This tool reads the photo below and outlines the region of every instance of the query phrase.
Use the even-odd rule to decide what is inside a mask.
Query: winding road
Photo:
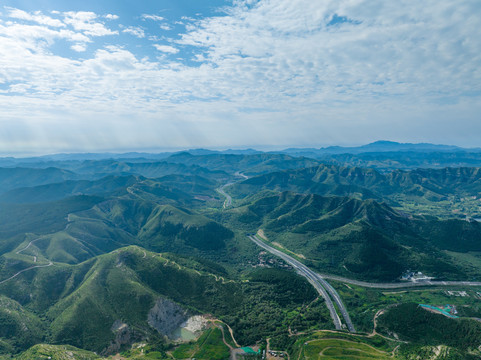
[[[217,193],[218,192],[226,198],[224,202],[223,207],[224,209],[230,207],[232,204],[232,197],[226,193],[224,189],[229,186],[235,183],[236,182],[229,182],[216,189]],[[234,175],[241,178],[245,180],[250,178],[249,177],[237,171]]]
[[[20,250],[16,251],[16,254],[19,254],[25,250],[26,250],[35,242],[41,239],[42,238],[38,238],[36,239],[35,239],[29,242],[28,245]]]
[[[226,187],[233,184],[234,183],[227,183],[220,187],[221,188],[216,189],[217,191],[218,192],[226,198],[224,202],[223,207],[224,209],[231,206],[232,202],[232,197],[225,192],[224,189]]]
[[[50,260],[49,263],[44,265],[39,265],[30,267],[22,270],[18,272],[9,278],[8,278],[4,280],[0,281],[0,285],[16,277],[20,274],[29,270],[36,268],[48,267],[53,265],[53,264]]]
[[[22,273],[32,269],[37,268],[48,267],[53,265],[53,261],[52,263],[50,260],[48,264],[31,266],[16,273],[10,277],[1,281],[0,280],[0,285],[16,277]],[[42,238],[37,238],[37,239],[30,241],[27,246],[17,251],[16,250],[16,254],[19,254],[25,250],[26,250],[35,242],[41,239]],[[35,263],[37,259],[36,256],[32,256],[34,257],[34,261]]]

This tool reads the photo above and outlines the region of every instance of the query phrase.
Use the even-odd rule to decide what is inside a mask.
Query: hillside
[[[323,154],[318,157],[313,156],[322,162],[342,166],[372,168],[385,173],[394,170],[414,170],[420,168],[430,168],[439,169],[447,167],[481,167],[481,152],[460,151],[452,152],[437,152],[439,151],[429,152],[401,151],[392,151],[388,152],[370,152],[354,154]]]
[[[313,193],[323,195],[351,196],[362,199],[373,199],[386,201],[393,206],[402,207],[407,212],[419,211],[419,205],[433,206],[444,216],[452,215],[453,206],[471,198],[475,200],[481,196],[481,173],[480,168],[462,168],[420,169],[409,171],[397,170],[386,174],[382,174],[372,169],[341,167],[333,165],[321,165],[317,167],[277,172],[256,176],[234,185],[229,188],[230,193],[241,198],[266,189],[280,191],[287,190],[302,193]],[[474,207],[469,215],[475,218],[478,214],[478,209]],[[417,204],[417,208],[411,208],[412,203]]]
[[[71,180],[60,182],[53,182],[48,184],[29,187],[19,187],[6,192],[0,195],[0,203],[37,203],[53,201],[62,199],[76,195],[104,195],[113,193],[130,186],[141,180],[133,176],[120,177],[114,176],[109,176],[95,181],[81,180]]]
[[[410,218],[385,204],[370,200],[359,200],[347,197],[324,197],[313,194],[298,194],[290,192],[275,193],[265,192],[245,201],[246,204],[230,211],[225,215],[225,220],[235,228],[243,228],[248,232],[255,232],[261,228],[270,240],[279,243],[287,249],[305,260],[307,264],[315,267],[321,271],[335,273],[348,277],[382,281],[396,281],[405,270],[414,268],[441,279],[450,278],[477,277],[477,270],[464,268],[442,251],[446,250],[472,252],[479,251],[479,224],[458,220],[441,220],[420,217]]]
[[[196,260],[178,257],[173,255],[152,253],[137,247],[127,247],[77,265],[61,265],[40,269],[18,277],[10,282],[0,284],[0,294],[8,293],[11,298],[2,298],[3,308],[12,309],[2,313],[6,321],[11,323],[10,331],[1,334],[5,345],[4,351],[16,351],[42,341],[72,345],[80,348],[104,353],[115,352],[124,345],[147,338],[155,338],[157,334],[168,335],[190,316],[198,314],[210,314],[229,322],[236,332],[238,341],[248,344],[257,340],[274,327],[287,331],[282,325],[288,313],[304,302],[314,300],[314,292],[303,278],[288,272],[277,270],[267,276],[261,270],[251,282],[233,281],[215,274],[218,270]],[[266,318],[260,317],[247,325],[243,321],[244,316],[249,317],[254,316],[267,309],[276,316]],[[38,335],[30,336],[22,330],[22,338],[15,336],[26,319],[31,319],[28,327]],[[304,291],[294,296],[290,292],[291,285]],[[37,330],[45,326],[49,331]],[[23,293],[27,287],[30,295]]]
[[[13,168],[0,168],[0,193],[8,191],[15,188],[22,187],[36,186],[68,180],[75,180],[82,177],[77,174],[67,170],[51,167],[43,169],[37,169],[18,167]]]
[[[281,154],[194,151],[143,158],[55,159],[25,159],[22,168],[4,168],[0,191],[0,304],[0,357],[88,358],[95,351],[100,358],[119,352],[127,359],[154,358],[188,358],[223,359],[235,340],[225,340],[229,325],[239,344],[269,346],[287,351],[295,358],[308,359],[311,353],[344,354],[348,343],[368,357],[381,359],[404,355],[421,346],[431,351],[437,344],[419,344],[408,338],[412,347],[396,348],[399,342],[361,334],[370,331],[374,315],[381,309],[401,302],[430,300],[456,304],[463,314],[480,315],[468,301],[477,297],[475,287],[466,297],[452,298],[444,289],[404,290],[398,292],[368,291],[358,286],[399,283],[400,276],[408,269],[442,280],[479,281],[481,272],[479,233],[481,224],[474,220],[480,214],[481,174],[479,168],[454,168],[381,171],[369,168],[322,164],[317,160]],[[320,273],[348,278],[346,284],[327,278],[343,299],[359,333],[330,332],[334,327],[328,307],[311,285],[292,271],[292,266],[261,249],[245,236],[253,233]],[[180,346],[171,340],[182,322],[194,315],[203,315],[209,325],[198,340]],[[445,348],[451,354],[467,354],[457,342]],[[383,151],[382,163],[389,158],[389,151]],[[432,154],[419,148],[411,153]],[[442,154],[459,154],[447,150]]]
[[[229,154],[221,154],[193,155],[188,152],[183,152],[172,155],[166,159],[167,162],[176,163],[187,165],[196,165],[204,167],[212,171],[224,171],[233,174],[237,172],[245,173],[247,175],[262,174],[280,170],[304,168],[314,166],[320,163],[313,159],[301,157],[293,157],[288,155],[278,154],[270,154],[266,153],[245,155]]]

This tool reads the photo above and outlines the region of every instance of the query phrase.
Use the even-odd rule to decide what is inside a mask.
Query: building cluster
[[[285,356],[284,352],[278,351],[269,350],[268,352],[270,356],[284,358]]]
[[[455,305],[451,304],[446,304],[442,309],[452,315],[457,315],[458,313],[458,312]]]
[[[450,296],[465,297],[469,297],[467,291],[457,291],[449,290],[451,291],[446,291],[445,293]]]
[[[430,281],[434,279],[434,277],[430,277],[426,275],[419,271],[414,271],[408,270],[402,274],[401,279],[401,280],[405,281],[418,282],[426,281]]]
[[[292,266],[286,263],[281,259],[269,256],[271,255],[265,251],[261,251],[258,255],[257,262],[256,264],[249,262],[253,267],[266,267],[270,268],[270,267],[286,269],[287,270],[291,270]]]

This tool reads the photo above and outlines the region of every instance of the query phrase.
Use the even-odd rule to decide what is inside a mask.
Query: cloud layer
[[[113,9],[106,9],[104,14],[80,11],[42,13],[4,7],[0,23],[0,152],[100,150],[203,146],[292,145],[318,146],[334,143],[361,143],[381,138],[405,141],[433,141],[478,146],[481,130],[481,4],[477,1],[408,1],[354,0],[313,2],[307,0],[237,1],[213,17],[177,20],[184,26],[180,34],[171,34],[175,21],[156,14],[140,14],[135,25],[122,25],[123,20]],[[156,26],[146,28],[148,21]]]

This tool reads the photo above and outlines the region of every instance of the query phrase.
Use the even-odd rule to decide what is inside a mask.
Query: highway
[[[353,333],[356,332],[353,324],[351,320],[348,312],[342,301],[340,296],[336,290],[324,279],[318,274],[316,274],[318,278],[321,283],[332,297],[340,310],[343,317],[347,326],[349,331]]]
[[[323,274],[319,274],[321,278],[333,280],[362,287],[372,288],[387,289],[409,288],[412,287],[435,286],[481,286],[481,282],[467,281],[427,281],[411,282],[387,283],[374,283],[355,280],[342,277],[334,275]]]
[[[324,299],[328,308],[331,317],[337,330],[342,330],[342,326],[341,321],[337,313],[334,304],[329,295],[330,293],[339,308],[348,328],[350,332],[355,332],[355,330],[348,313],[337,292],[323,279],[305,265],[288,255],[266,244],[255,236],[248,236],[251,241],[252,241],[269,252],[281,258],[296,269],[299,274],[305,277]]]
[[[373,283],[344,278],[336,275],[320,274],[316,273],[300,262],[285,253],[270,246],[253,235],[254,236],[248,236],[250,240],[271,253],[281,258],[295,268],[297,272],[308,280],[325,300],[335,326],[338,330],[342,329],[340,319],[333,304],[332,298],[337,305],[345,322],[347,327],[350,332],[355,332],[354,326],[338,292],[325,280],[328,279],[359,286],[371,288],[389,289],[406,288],[428,286],[481,286],[481,282],[465,281],[425,281],[413,282],[391,283]]]

